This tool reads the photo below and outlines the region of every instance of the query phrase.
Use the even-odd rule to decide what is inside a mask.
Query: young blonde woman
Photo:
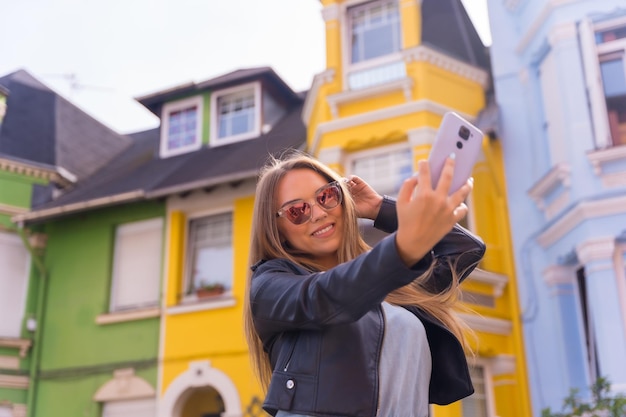
[[[464,201],[472,189],[472,180],[448,196],[454,165],[453,154],[447,161],[437,187],[432,189],[427,162],[419,161],[418,174],[404,181],[396,201],[380,195],[356,175],[347,180],[316,160],[305,155],[297,154],[270,163],[262,172],[257,186],[253,220],[251,248],[252,271],[247,287],[245,314],[246,333],[254,365],[266,393],[263,409],[280,417],[307,416],[428,417],[430,403],[447,404],[470,395],[473,391],[466,360],[465,328],[454,312],[459,283],[471,272],[484,254],[485,247],[481,240],[457,224],[468,213]],[[375,219],[374,226],[390,234],[370,249],[359,233],[358,218]]]

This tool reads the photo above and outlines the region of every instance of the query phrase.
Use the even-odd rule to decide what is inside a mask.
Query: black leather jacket
[[[376,416],[378,404],[378,366],[384,330],[384,320],[381,304],[388,293],[409,283],[428,268],[434,258],[437,262],[435,280],[430,289],[436,291],[446,287],[451,279],[447,258],[458,258],[458,270],[463,271],[462,280],[468,275],[485,253],[485,245],[479,238],[457,225],[433,249],[428,255],[411,268],[405,266],[398,255],[395,243],[395,233],[386,237],[367,253],[327,271],[313,273],[285,259],[261,261],[254,265],[250,296],[255,327],[270,357],[273,373],[263,408],[272,415],[281,410],[314,416]],[[425,327],[433,362],[428,401],[437,404],[448,404],[472,394],[473,389],[464,352],[458,340],[434,318],[417,308],[406,305],[407,309],[419,317]],[[394,202],[386,198],[374,226],[388,232],[398,228]]]

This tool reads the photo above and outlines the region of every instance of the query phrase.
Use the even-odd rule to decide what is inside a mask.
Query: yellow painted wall
[[[260,386],[253,376],[242,326],[243,302],[248,266],[249,241],[254,197],[250,196],[234,200],[233,208],[234,282],[233,288],[234,306],[175,314],[165,314],[163,349],[161,395],[165,393],[172,382],[179,376],[188,370],[191,361],[209,360],[212,367],[226,374],[237,387],[242,402],[241,406],[244,410],[252,397],[262,398]],[[186,234],[185,229],[186,219],[185,214],[180,211],[172,211],[169,216],[169,262],[166,300],[169,307],[176,305],[183,283],[182,276]]]

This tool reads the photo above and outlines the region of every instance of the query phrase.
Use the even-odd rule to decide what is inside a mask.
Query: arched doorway
[[[209,361],[197,361],[189,363],[189,369],[177,377],[169,386],[160,401],[159,408],[159,417],[214,417],[213,414],[220,417],[242,417],[240,398],[236,387],[230,378],[223,372],[211,366]]]
[[[223,399],[217,390],[212,387],[201,387],[189,389],[181,398],[182,403],[180,407],[180,417],[221,417],[225,409]]]

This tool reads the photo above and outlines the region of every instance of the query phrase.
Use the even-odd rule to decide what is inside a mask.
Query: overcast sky
[[[93,116],[120,133],[128,133],[158,126],[158,119],[135,101],[136,97],[188,82],[200,82],[240,68],[271,66],[295,91],[308,90],[315,74],[325,70],[324,29],[320,0],[11,0],[2,1],[0,32],[0,77],[19,69],[24,69]],[[485,0],[462,0],[485,45],[491,44]]]

